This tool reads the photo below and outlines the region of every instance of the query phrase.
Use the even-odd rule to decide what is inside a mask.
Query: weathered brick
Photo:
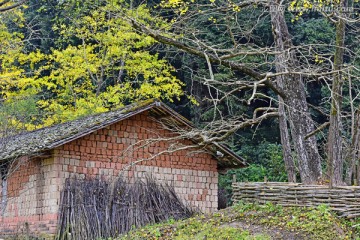
[[[30,167],[26,161],[26,167],[21,168],[22,174],[10,179],[9,193],[13,198],[12,204],[8,204],[6,216],[14,216],[14,218],[5,218],[10,223],[14,222],[16,226],[21,216],[23,221],[33,222],[33,229],[37,229],[36,225],[40,215],[45,216],[58,209],[59,190],[67,177],[72,176],[81,177],[103,175],[109,178],[119,174],[119,170],[122,170],[124,166],[139,159],[145,158],[163,151],[170,144],[163,141],[159,141],[139,149],[134,152],[128,151],[125,156],[124,151],[130,144],[134,144],[140,139],[157,138],[156,130],[161,135],[172,136],[169,132],[157,130],[157,123],[147,117],[147,112],[90,134],[53,150],[53,158],[31,162]],[[173,154],[162,155],[151,161],[143,161],[135,168],[136,176],[143,177],[149,172],[159,180],[175,186],[175,190],[182,199],[190,201],[194,206],[198,207],[203,211],[215,210],[217,206],[217,162],[210,155],[203,153],[190,153],[186,151],[180,151]],[[42,208],[30,203],[42,198],[46,207]],[[50,215],[42,220],[49,231],[54,231],[54,227],[49,227]],[[132,179],[135,173],[131,170],[123,172],[123,175]],[[193,144],[189,141],[184,141],[184,144]],[[41,178],[40,169],[44,174]],[[40,185],[43,192],[39,193]]]

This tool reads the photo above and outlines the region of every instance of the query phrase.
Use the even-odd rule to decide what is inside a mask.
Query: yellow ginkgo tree
[[[155,53],[150,51],[156,42],[151,37],[137,33],[124,19],[116,16],[133,15],[140,16],[144,23],[151,21],[166,28],[165,21],[152,19],[147,9],[141,6],[133,10],[113,2],[110,6],[104,6],[92,11],[87,15],[72,20],[70,24],[59,24],[54,27],[55,31],[59,31],[64,39],[70,39],[63,49],[52,49],[51,54],[45,54],[38,52],[16,56],[13,62],[9,61],[9,70],[1,69],[0,78],[12,73],[13,77],[5,77],[9,80],[0,82],[3,98],[8,99],[21,96],[25,94],[36,95],[38,107],[46,113],[40,121],[42,125],[48,125],[76,118],[84,115],[106,111],[134,101],[151,98],[160,98],[170,100],[180,97],[183,93],[181,81],[174,76],[174,69],[164,60]]]
[[[0,138],[20,129],[27,128],[32,128],[34,124],[26,124],[36,116],[35,106],[33,97],[27,98],[34,95],[35,93],[33,88],[22,87],[22,84],[33,80],[29,71],[21,66],[21,63],[26,62],[31,63],[34,56],[34,54],[24,54],[24,47],[23,34],[16,32],[10,31],[11,27],[23,28],[24,17],[20,9],[14,9],[12,10],[1,12],[0,17]]]

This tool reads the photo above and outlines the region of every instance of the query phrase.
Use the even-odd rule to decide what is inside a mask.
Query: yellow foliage
[[[74,24],[68,25],[61,24],[53,28],[62,34],[64,39],[77,37],[81,41],[81,45],[69,45],[63,49],[53,49],[51,54],[46,55],[38,51],[27,54],[22,53],[21,37],[2,30],[5,26],[0,24],[0,40],[6,44],[0,47],[1,55],[0,90],[2,95],[9,100],[18,96],[31,95],[41,96],[37,102],[39,108],[48,113],[41,119],[33,119],[37,122],[41,120],[41,124],[46,126],[65,121],[89,114],[103,112],[121,106],[126,102],[154,98],[166,99],[170,101],[183,95],[182,84],[173,74],[175,70],[164,60],[160,59],[158,55],[146,51],[156,42],[150,37],[141,35],[133,30],[131,26],[124,20],[122,16],[136,16],[143,24],[147,24],[151,21],[161,28],[168,28],[167,24],[162,19],[153,19],[147,9],[143,5],[133,10],[126,9],[119,5],[115,7],[113,1],[111,6],[102,7],[86,16],[75,20]],[[15,39],[20,44],[15,48],[11,48]],[[27,124],[28,129],[33,129],[37,126],[32,124]],[[31,73],[25,72],[26,65],[31,69]],[[112,17],[108,18],[110,12]]]
[[[294,0],[290,2],[288,9],[291,11],[296,11],[297,13],[293,19],[292,18],[292,22],[293,22],[299,19],[303,14],[305,12],[312,9],[319,9],[324,7],[325,6],[329,6],[333,7],[340,4],[340,0]]]

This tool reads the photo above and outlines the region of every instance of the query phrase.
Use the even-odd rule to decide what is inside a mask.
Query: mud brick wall
[[[210,212],[216,210],[218,205],[217,194],[218,183],[217,162],[210,154],[198,150],[200,149],[185,150],[168,153],[161,153],[168,149],[173,142],[167,141],[154,141],[144,146],[141,140],[171,137],[175,134],[162,129],[154,119],[144,112],[75,140],[52,150],[51,157],[30,159],[24,158],[14,172],[10,176],[8,182],[8,200],[6,209],[0,219],[0,236],[9,233],[30,233],[37,236],[56,232],[57,216],[61,191],[66,178],[75,176],[80,178],[91,177],[102,177],[110,179],[121,174],[130,179],[143,178],[149,173],[158,180],[173,185],[178,195],[188,204],[205,212]],[[192,141],[178,140],[178,142],[189,145],[193,145]],[[149,157],[151,160],[138,161]]]
[[[144,178],[147,174],[151,174],[158,180],[173,185],[178,195],[187,203],[188,203],[204,212],[210,212],[216,210],[218,205],[217,196],[218,181],[217,162],[210,154],[199,151],[195,153],[195,149],[178,151],[170,153],[162,153],[170,147],[171,141],[155,141],[145,146],[142,140],[149,139],[169,138],[175,134],[161,128],[160,124],[146,113],[139,114],[66,144],[54,150],[55,164],[59,164],[59,176],[63,181],[67,178],[72,176],[83,177],[90,176],[94,177],[99,176],[104,176],[110,178],[121,174],[130,178],[137,177]],[[192,141],[181,140],[184,145],[193,145]],[[148,159],[152,159],[136,162],[140,159]],[[130,167],[132,163],[137,163],[132,167]]]
[[[53,158],[46,159],[22,157],[13,162],[7,181],[6,209],[0,209],[0,236],[5,235],[24,235],[28,234],[38,236],[43,235],[49,232],[55,232],[57,223],[58,200],[60,187],[58,183],[58,177],[54,169]],[[0,186],[0,198],[1,202],[5,200]]]

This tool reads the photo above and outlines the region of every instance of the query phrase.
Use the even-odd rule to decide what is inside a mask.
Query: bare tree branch
[[[0,5],[1,9],[0,7],[0,12],[4,12],[15,8],[20,6],[26,2],[28,1],[26,0],[21,0],[20,2],[16,3],[15,3],[12,5],[7,6],[5,7],[1,7],[4,5],[10,2],[9,0],[6,0],[0,3]]]
[[[150,36],[159,42],[165,44],[173,46],[186,52],[206,59],[206,55],[211,62],[223,65],[232,69],[237,70],[257,80],[263,80],[267,75],[261,74],[243,64],[234,62],[233,61],[223,60],[216,56],[212,54],[206,53],[203,51],[176,40],[170,38],[165,36],[158,31],[149,28],[139,23],[133,19],[128,20],[132,26],[139,31],[145,34]],[[263,83],[277,94],[284,98],[286,97],[282,90],[277,87],[274,83],[272,83],[270,79],[266,79]]]
[[[316,129],[312,132],[307,135],[306,135],[305,139],[307,139],[313,136],[324,129],[330,125],[330,122],[325,122],[327,123],[324,123],[321,125]]]

